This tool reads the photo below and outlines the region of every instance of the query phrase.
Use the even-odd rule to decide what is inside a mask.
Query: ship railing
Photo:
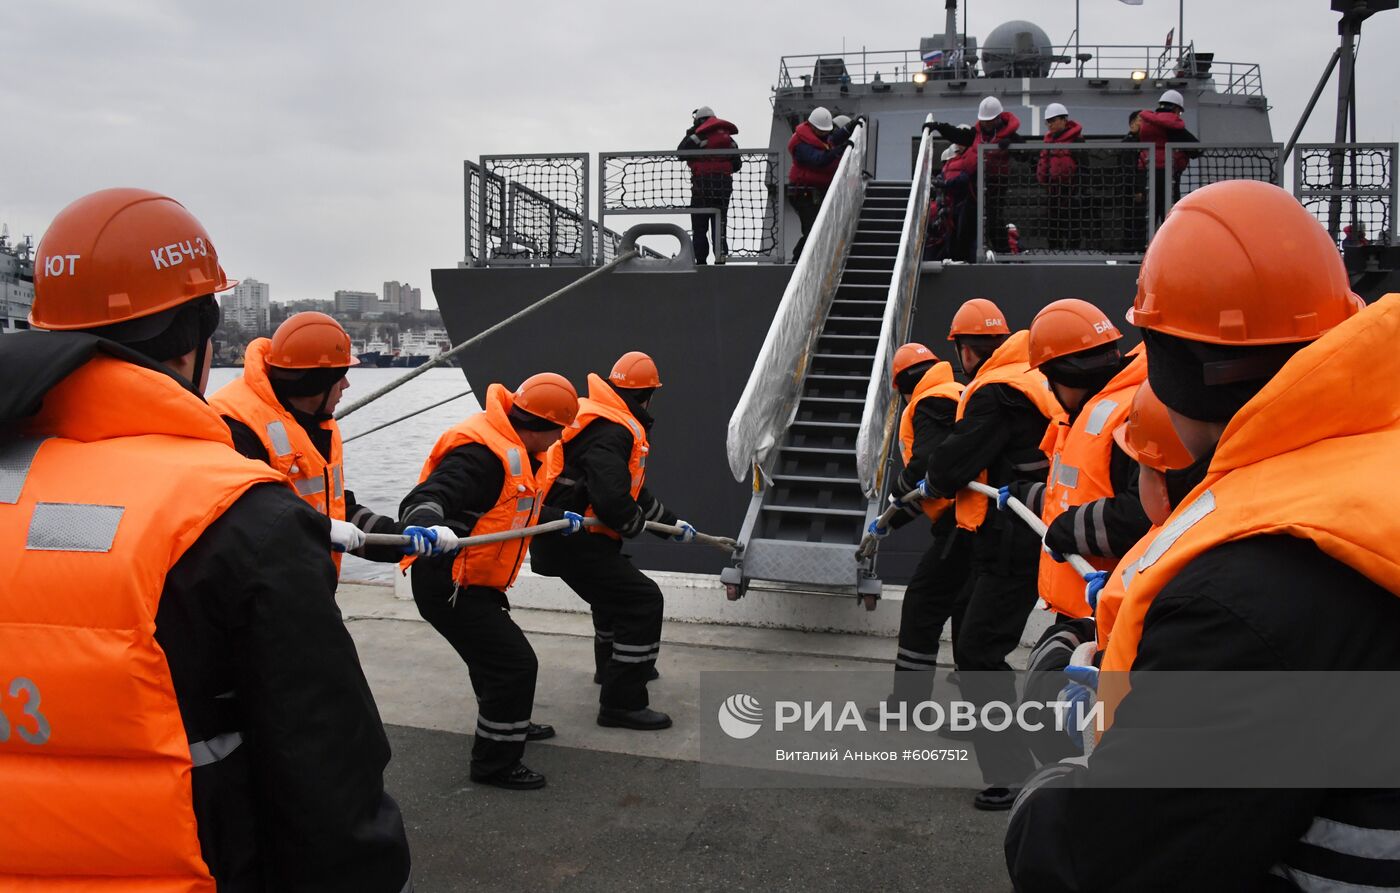
[[[727,453],[730,469],[737,481],[752,481],[756,492],[762,489],[764,467],[792,421],[821,330],[821,324],[830,308],[859,218],[864,195],[865,127],[856,125],[851,150],[845,152],[780,301],[749,378],[728,424]]]
[[[785,153],[766,149],[735,148],[679,151],[650,150],[598,153],[599,192],[597,218],[601,226],[611,217],[634,215],[653,217],[682,215],[704,219],[708,229],[710,218],[719,218],[722,238],[713,245],[716,258],[784,262],[783,232],[785,188],[783,164]],[[688,163],[696,160],[737,159],[741,166],[727,178],[721,174],[694,176]]]
[[[1041,143],[1012,144],[1007,150],[980,144],[975,208],[977,260],[988,250],[997,261],[1128,262],[1140,260],[1153,233],[1157,199],[1150,174],[1155,165],[1155,147],[1148,143],[1092,143],[1058,144],[1050,151]],[[963,242],[953,234],[957,226],[970,223],[967,212],[960,213],[969,184],[942,182],[940,171],[935,190],[940,212],[930,225],[935,231],[934,246],[943,246],[943,253],[934,257],[971,260],[953,255],[950,248]]]
[[[920,142],[910,194],[881,326],[878,344],[857,437],[857,472],[862,487],[868,498],[879,500],[888,486],[885,473],[890,466],[889,458],[897,429],[899,404],[890,385],[894,355],[899,346],[908,340],[928,225],[935,138],[931,129],[925,129]]]
[[[483,156],[480,162],[464,161],[465,259],[466,266],[545,265],[589,265],[599,253],[605,262],[615,257],[623,235],[600,226],[586,216],[589,162],[587,154],[540,155]],[[659,258],[660,254],[644,248],[645,255]]]
[[[1297,145],[1294,156],[1293,185],[1296,198],[1318,218],[1334,240],[1344,249],[1369,244],[1394,244],[1397,240],[1395,209],[1400,198],[1396,170],[1399,149],[1395,143],[1319,143]]]
[[[883,85],[911,82],[918,73],[932,80],[1001,77],[1075,77],[1099,79],[1122,78],[1138,81],[1152,80],[1154,89],[1167,87],[1166,81],[1196,82],[1198,87],[1227,95],[1263,96],[1261,68],[1257,63],[1221,61],[1188,45],[1183,50],[1157,45],[1068,44],[1050,48],[1050,52],[1010,56],[994,56],[991,65],[1005,74],[990,75],[985,47],[980,70],[977,54],[955,50],[928,66],[917,49],[839,52],[781,57],[777,81],[777,89],[798,89],[824,95],[849,91],[851,87],[881,89]]]

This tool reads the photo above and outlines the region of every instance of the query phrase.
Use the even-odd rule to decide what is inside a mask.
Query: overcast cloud
[[[913,48],[921,35],[942,33],[942,3],[880,0],[778,2],[628,3],[621,0],[506,2],[278,2],[196,3],[154,0],[66,0],[7,5],[0,17],[0,54],[7,83],[0,92],[0,221],[38,238],[54,213],[79,194],[118,184],[166,191],[188,205],[208,226],[230,274],[270,282],[274,299],[329,298],[336,288],[377,290],[385,279],[408,280],[428,291],[430,268],[455,265],[463,255],[462,159],[486,153],[671,148],[687,126],[689,109],[707,103],[741,127],[740,145],[766,145],[770,126],[769,94],[782,55],[840,51]],[[1286,140],[1336,40],[1336,19],[1325,0],[1186,0],[1186,38],[1223,60],[1260,62],[1276,140]],[[1395,142],[1400,115],[1400,12],[1368,21],[1359,60],[1360,137]],[[1174,0],[1148,0],[1139,8],[1111,0],[1082,0],[1084,43],[1159,44],[1178,18]],[[1003,20],[1029,18],[1062,42],[1074,27],[1073,0],[970,0],[969,31],[981,38]],[[1330,140],[1335,89],[1332,85],[1303,138]]]

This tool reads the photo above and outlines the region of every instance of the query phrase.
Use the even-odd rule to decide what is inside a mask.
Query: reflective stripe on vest
[[[120,506],[40,502],[35,505],[30,519],[26,549],[32,551],[110,552],[125,508]]]
[[[5,734],[0,742],[1,801],[11,810],[0,838],[0,873],[36,892],[80,889],[214,891],[216,886],[202,857],[192,787],[194,760],[167,658],[154,633],[164,585],[171,567],[251,485],[286,480],[266,465],[239,457],[218,414],[164,373],[98,354],[51,389],[27,428],[48,437],[35,449],[26,446],[25,471],[17,473],[16,444],[6,443],[5,475],[13,498],[0,504],[0,655],[4,655]]]
[[[1088,416],[1085,426],[1086,434],[1098,436],[1103,433],[1106,424],[1119,405],[1116,401],[1108,399],[1100,399],[1095,404]]]
[[[272,454],[280,457],[291,456],[293,449],[285,424],[279,420],[267,423],[266,430],[267,438],[272,447]]]
[[[242,744],[241,734],[237,732],[230,732],[202,741],[192,742],[189,747],[192,763],[196,768],[213,764],[227,757]]]
[[[0,443],[0,504],[15,504],[19,498],[34,458],[42,444],[44,438],[23,438],[9,439]]]

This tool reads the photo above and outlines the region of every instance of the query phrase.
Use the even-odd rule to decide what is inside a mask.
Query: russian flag
[[[945,54],[943,50],[939,49],[937,50],[932,50],[922,53],[921,57],[926,68],[936,66],[942,64]]]

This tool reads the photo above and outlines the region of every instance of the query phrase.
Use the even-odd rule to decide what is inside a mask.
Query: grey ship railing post
[[[1145,188],[1147,212],[1146,229],[1146,241],[1143,247],[1144,255],[1155,235],[1155,213],[1156,195],[1154,170],[1156,145],[1149,142],[1146,146]]]
[[[985,143],[979,143],[977,147],[977,196],[978,204],[976,217],[977,217],[976,243],[973,254],[973,263],[981,263],[985,257],[985,217],[986,213],[985,192],[985,151],[987,147]]]
[[[581,218],[581,239],[579,255],[580,266],[586,267],[590,266],[592,255],[592,229],[589,224],[587,211],[589,202],[590,186],[589,156],[587,152],[576,155],[580,163],[582,183],[582,191],[579,211]]]
[[[472,229],[472,162],[462,160],[462,203],[465,208],[462,212],[463,222],[465,226],[465,246],[463,246],[462,261],[467,266],[476,266],[476,258],[473,258],[472,243],[473,234]]]
[[[606,166],[606,153],[599,152],[597,156],[598,191],[597,202],[597,218],[600,231],[606,232],[606,196],[607,182],[605,164]],[[605,252],[600,244],[599,253],[599,264],[603,262]]]
[[[486,200],[488,177],[484,156],[480,156],[478,161],[479,179],[479,195],[478,214],[481,219],[478,231],[478,259],[480,264],[485,265],[487,260],[486,245],[486,233],[490,215]]]

